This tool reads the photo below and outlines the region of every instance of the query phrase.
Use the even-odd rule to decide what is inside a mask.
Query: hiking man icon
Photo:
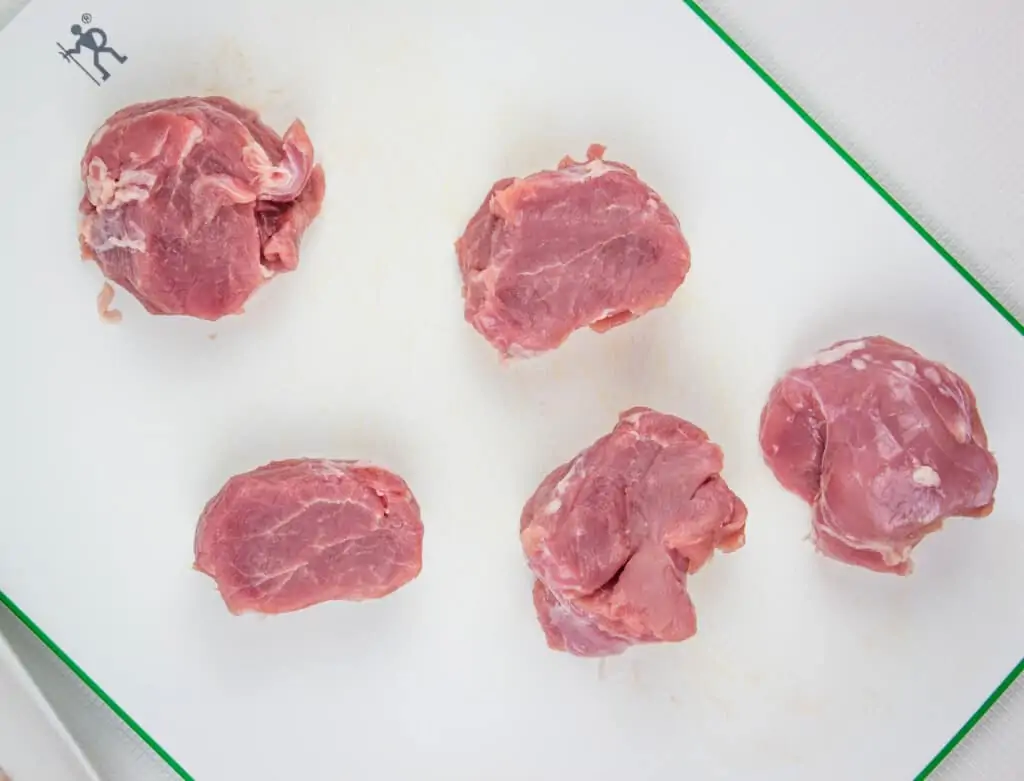
[[[101,75],[104,82],[109,78],[111,74],[101,65],[100,54],[109,54],[119,63],[124,63],[127,57],[120,54],[108,45],[108,37],[104,30],[94,27],[84,31],[79,24],[73,24],[70,29],[71,33],[77,37],[76,43],[73,47],[62,52],[63,59],[68,60],[74,55],[82,52],[83,47],[93,52],[93,65]]]

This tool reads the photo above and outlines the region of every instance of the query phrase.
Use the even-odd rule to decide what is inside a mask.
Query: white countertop
[[[12,650],[0,635],[0,763],[0,781],[37,778],[49,781],[97,781],[95,775],[59,720],[40,693]]]
[[[853,4],[835,0],[705,0],[704,6],[818,121],[1021,319],[1024,313],[1024,214],[1024,153],[1018,143],[1024,118],[1024,69],[1016,49],[1024,25],[1024,5],[1017,3],[978,4],[963,0],[866,0]],[[105,781],[167,779],[176,777],[48,651],[0,607],[0,628]],[[1018,739],[1024,719],[1024,682],[1016,683],[933,777],[937,781],[1002,781],[1013,777],[1024,764],[1024,744]],[[0,27],[4,26],[27,0],[0,0]],[[0,702],[0,716],[14,706]]]

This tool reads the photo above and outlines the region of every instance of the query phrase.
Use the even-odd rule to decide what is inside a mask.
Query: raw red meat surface
[[[539,172],[524,179],[504,178],[495,184],[455,245],[462,275],[466,318],[504,357],[533,355],[560,346],[575,330],[586,326],[601,333],[666,304],[682,283],[690,267],[690,252],[674,213],[626,164],[602,160],[603,146],[592,145],[584,163],[565,158],[556,170]]]
[[[912,549],[928,534],[938,530],[949,516],[985,516],[992,510],[998,473],[971,387],[951,370],[890,339],[876,336],[839,342],[818,353],[811,361],[790,371],[774,386],[761,416],[760,441],[765,460],[781,484],[812,505],[812,537],[819,551],[840,561],[883,572],[909,574]]]
[[[230,612],[280,613],[298,610],[327,600],[364,600],[384,597],[417,577],[421,569],[423,529],[419,507],[406,482],[384,469],[349,460],[296,459],[274,462],[231,478],[203,510],[195,536],[195,568],[213,578]]]
[[[313,163],[313,147],[302,123],[296,120],[282,138],[259,120],[256,113],[222,97],[197,98],[185,97],[132,105],[113,114],[91,138],[80,166],[86,192],[80,204],[79,235],[83,258],[96,261],[106,277],[130,292],[152,314],[185,315],[210,320],[241,312],[246,300],[272,275],[297,268],[300,237],[320,211],[325,189],[324,171]]]
[[[723,453],[699,427],[677,417],[638,407],[622,413],[615,429],[547,476],[524,507],[521,519],[521,542],[536,579],[532,597],[550,648],[584,656],[616,654],[637,643],[686,640],[696,632],[696,614],[686,589],[686,578],[709,560],[716,548],[731,551],[743,545],[747,509],[722,479]]]

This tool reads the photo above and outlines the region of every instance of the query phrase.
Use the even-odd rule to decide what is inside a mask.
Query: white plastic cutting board
[[[698,779],[908,779],[919,773],[1024,654],[1024,524],[1023,342],[1019,334],[678,0],[497,0],[103,3],[86,9],[61,0],[36,0],[0,37],[0,95],[7,143],[0,145],[0,175],[7,191],[0,217],[11,294],[3,310],[3,537],[0,588],[193,777],[202,781],[296,778],[556,779],[682,776]],[[87,138],[109,113],[129,102],[185,93],[223,93],[257,108],[280,130],[296,115],[305,121],[329,178],[324,212],[304,242],[301,268],[264,288],[243,317],[211,324],[147,316],[123,293],[121,326],[100,325],[94,308],[100,273],[77,259],[78,161]],[[756,448],[759,410],[778,372],[836,338],[883,332],[949,364],[972,382],[1003,472],[995,511],[988,519],[955,521],[920,547],[914,576],[899,580],[824,561],[807,544],[808,509],[775,485]],[[700,634],[686,644],[643,648],[600,662],[549,652],[535,620],[517,535],[520,506],[545,473],[611,428],[620,409],[642,403],[693,419],[726,449],[726,478],[750,506],[747,546],[715,560],[692,581]],[[464,321],[452,244],[494,180],[550,166],[594,141],[637,169],[678,213],[694,253],[692,273],[669,307],[603,336],[579,334],[554,354],[506,367]],[[295,454],[367,458],[393,468],[409,480],[424,510],[424,574],[411,585],[379,603],[326,605],[274,618],[230,617],[208,579],[191,571],[193,529],[203,504],[231,473]],[[84,10],[126,60],[101,87],[58,54]]]

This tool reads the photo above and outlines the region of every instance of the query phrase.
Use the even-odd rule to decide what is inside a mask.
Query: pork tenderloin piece
[[[236,615],[245,612],[284,613],[331,600],[360,601],[384,597],[416,578],[421,570],[423,530],[419,506],[405,481],[387,470],[361,462],[323,459],[297,459],[274,462],[234,477],[208,502],[199,521],[195,537],[195,568],[213,578],[228,609]]]
[[[559,347],[576,329],[587,327],[602,333],[666,304],[684,280],[690,266],[690,251],[676,216],[653,189],[640,180],[634,170],[625,164],[603,160],[604,147],[591,145],[584,163],[565,157],[556,170],[539,172],[522,179],[508,178],[497,181],[455,245],[462,276],[465,318],[504,358],[528,356]]]
[[[723,452],[699,427],[679,418],[639,406],[623,412],[613,430],[547,476],[525,506],[521,519],[521,542],[535,580],[532,598],[549,647],[581,656],[599,656],[620,653],[632,644],[686,640],[697,632],[696,614],[686,588],[686,579],[708,561],[716,548],[732,552],[743,545],[747,509],[722,478]]]
[[[765,460],[781,485],[811,505],[812,538],[818,551],[838,561],[881,572],[905,575],[912,571],[911,550],[952,516],[983,516],[991,513],[999,473],[971,387],[953,371],[886,337],[872,336],[838,342],[816,354],[811,360],[785,374],[771,390],[760,420],[760,444]]]
[[[79,237],[83,259],[95,261],[107,279],[128,291],[152,314],[189,316],[209,320],[240,312],[250,296],[273,275],[297,268],[300,238],[319,212],[325,191],[324,170],[314,163],[314,149],[302,123],[296,119],[282,137],[260,121],[256,113],[224,97],[183,97],[131,105],[113,114],[91,137],[81,163],[81,176],[86,189],[79,208]]]

